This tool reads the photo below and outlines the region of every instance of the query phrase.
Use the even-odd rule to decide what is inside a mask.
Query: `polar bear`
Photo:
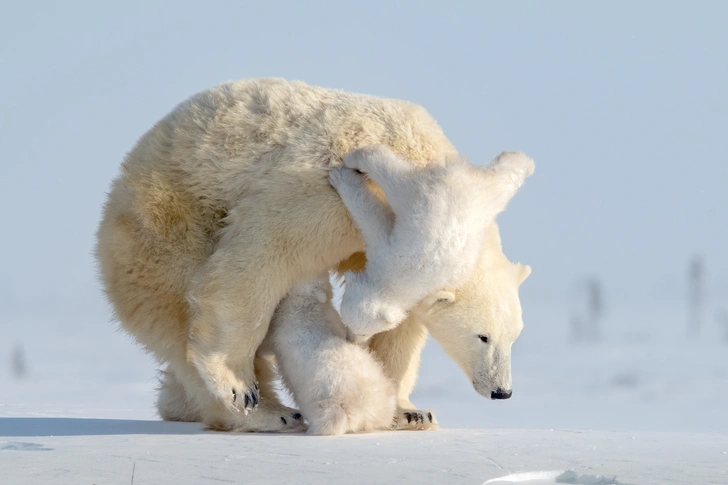
[[[296,285],[280,303],[271,322],[269,332],[259,352],[269,350],[274,354],[282,380],[309,425],[308,433],[315,435],[339,435],[351,432],[360,432],[392,428],[395,419],[396,396],[394,383],[385,375],[381,365],[367,349],[346,341],[346,330],[331,302],[332,291],[328,272],[306,282]]]
[[[422,107],[408,102],[325,89],[277,79],[255,79],[225,83],[192,96],[151,128],[124,159],[119,177],[112,184],[97,233],[96,255],[105,292],[122,327],[166,367],[158,403],[160,414],[166,420],[202,421],[215,428],[248,431],[288,431],[302,429],[294,411],[281,405],[271,390],[274,374],[264,360],[256,355],[278,303],[294,285],[336,267],[341,272],[364,268],[363,241],[343,202],[328,182],[328,171],[342,164],[343,155],[365,145],[384,145],[412,165],[443,165],[459,155],[433,118]],[[475,271],[465,284],[451,290],[453,299],[419,304],[397,328],[375,335],[368,345],[397,387],[398,416],[418,411],[408,399],[416,380],[420,354],[429,329],[472,379],[478,392],[490,398],[510,384],[508,350],[522,323],[516,282],[524,271],[506,261],[495,230],[491,232]],[[478,339],[487,332],[500,351]]]
[[[414,167],[383,146],[371,146],[355,150],[344,157],[344,166],[330,171],[329,178],[358,226],[365,244],[368,263],[364,271],[346,274],[346,288],[341,305],[341,316],[353,341],[364,342],[376,333],[394,328],[404,319],[411,308],[426,296],[445,287],[452,287],[464,282],[474,268],[481,253],[487,227],[491,224],[534,169],[533,161],[522,153],[503,152],[487,166],[479,169],[457,159],[448,164]],[[366,186],[363,177],[355,172],[364,173],[384,192],[386,203]]]

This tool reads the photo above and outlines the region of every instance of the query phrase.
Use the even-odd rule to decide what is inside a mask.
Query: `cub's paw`
[[[244,433],[245,432],[282,432],[286,433],[303,432],[308,428],[301,414],[296,410],[282,406],[270,405],[263,404],[256,412],[246,415],[238,413],[206,420],[205,422],[207,430],[215,431]]]
[[[491,164],[492,170],[501,173],[519,186],[522,184],[525,179],[532,175],[535,169],[535,165],[533,160],[522,152],[503,152],[495,158]]]
[[[338,167],[330,170],[328,175],[330,184],[340,193],[345,190],[363,186],[364,180],[363,175],[354,170],[344,167]]]
[[[301,432],[306,431],[308,427],[303,417],[298,411],[292,410],[293,412],[280,413],[280,419],[282,427],[277,431],[282,432]]]
[[[403,409],[399,408],[395,416],[394,428],[398,430],[434,430],[439,428],[434,412],[427,410],[421,410]]]
[[[343,162],[345,167],[355,170],[360,173],[365,173],[370,171],[377,166],[386,165],[391,165],[397,162],[395,154],[388,148],[382,145],[368,145],[370,146],[361,147],[350,152],[343,157]]]

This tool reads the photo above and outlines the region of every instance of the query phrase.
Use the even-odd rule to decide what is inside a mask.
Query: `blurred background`
[[[435,410],[444,427],[460,426],[728,431],[728,213],[728,57],[727,2],[526,2],[314,2],[5,2],[0,9],[0,203],[2,214],[0,281],[0,405],[20,405],[31,414],[35,408],[121,410],[137,416],[154,417],[155,362],[116,329],[96,278],[92,247],[105,193],[125,154],[145,131],[187,96],[228,79],[280,76],[316,85],[412,101],[427,107],[463,155],[478,165],[504,150],[522,150],[534,158],[538,168],[498,220],[508,258],[533,266],[533,274],[520,289],[526,328],[514,348],[514,396],[510,401],[490,402],[476,394],[465,377],[431,340],[427,347],[414,403]]]

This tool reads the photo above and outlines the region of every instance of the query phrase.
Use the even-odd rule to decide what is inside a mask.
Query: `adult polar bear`
[[[280,80],[262,79],[228,83],[206,90],[183,102],[142,137],[123,162],[120,176],[114,181],[98,232],[97,255],[106,292],[123,327],[160,361],[168,364],[160,397],[160,413],[165,419],[204,420],[208,425],[243,430],[292,430],[301,426],[299,415],[276,401],[269,365],[255,356],[277,304],[294,285],[340,264],[340,270],[363,266],[363,244],[349,213],[327,179],[329,168],[340,166],[343,155],[360,146],[382,144],[413,164],[441,163],[459,155],[437,124],[421,106],[406,102],[341,92]],[[502,253],[496,227],[491,228],[476,274],[463,287],[451,289],[456,301],[423,303],[396,329],[376,335],[369,345],[398,387],[399,410],[415,409],[408,397],[414,385],[427,327],[471,378],[477,391],[488,397],[503,397],[495,389],[510,389],[510,345],[522,327],[517,286],[528,275],[528,268],[510,264]],[[496,355],[476,337],[486,334],[505,343]]]

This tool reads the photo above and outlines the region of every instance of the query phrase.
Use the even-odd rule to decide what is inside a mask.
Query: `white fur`
[[[405,161],[383,146],[372,146],[355,150],[344,157],[344,167],[330,171],[330,179],[359,228],[366,246],[367,264],[364,272],[346,274],[346,288],[341,307],[341,314],[353,340],[364,341],[374,334],[396,327],[406,316],[408,311],[424,298],[444,288],[457,286],[465,282],[475,268],[482,250],[486,229],[505,208],[507,203],[534,169],[533,161],[522,153],[503,152],[488,167],[476,168],[459,159],[443,165],[415,166]],[[368,188],[364,176],[354,170],[363,172],[382,189],[389,206]]]
[[[291,392],[301,412],[310,425],[308,433],[316,435],[339,435],[347,433],[392,428],[395,416],[396,404],[394,384],[386,377],[381,366],[367,350],[345,340],[345,329],[338,314],[331,304],[331,288],[327,274],[295,286],[278,306],[264,345],[271,348],[276,357],[283,382]]]
[[[479,258],[476,271],[463,285],[428,296],[412,309],[412,316],[421,321],[446,352],[461,368],[471,381],[476,391],[487,398],[494,399],[494,392],[512,393],[511,358],[511,348],[523,328],[522,311],[518,294],[519,287],[532,271],[529,266],[511,263],[503,254],[497,224],[492,224],[487,230],[484,249]],[[488,342],[483,342],[479,336],[488,336]]]
[[[222,84],[192,96],[153,126],[127,155],[111,188],[97,235],[96,255],[104,289],[122,328],[168,369],[159,398],[159,412],[166,419],[202,420],[212,428],[242,431],[296,431],[303,426],[275,396],[273,369],[256,354],[277,305],[294,285],[338,266],[340,272],[364,268],[364,244],[349,212],[328,180],[329,169],[341,165],[343,156],[359,147],[383,143],[412,165],[439,165],[458,157],[457,151],[425,108],[408,102],[343,92],[277,79],[249,79]],[[407,319],[393,330],[375,335],[368,346],[396,385],[398,417],[417,410],[408,398],[416,382],[421,352],[429,329],[470,376],[489,369],[482,347],[470,347],[477,332],[502,332],[512,338],[521,321],[514,267],[504,257],[498,240],[488,236],[485,241],[490,257],[481,259],[472,275],[462,284],[448,289],[456,298],[414,308]],[[498,301],[519,311],[510,315],[492,311],[490,304]],[[250,413],[244,396],[254,397],[259,390],[259,406]],[[494,258],[503,258],[502,270],[493,272]]]

